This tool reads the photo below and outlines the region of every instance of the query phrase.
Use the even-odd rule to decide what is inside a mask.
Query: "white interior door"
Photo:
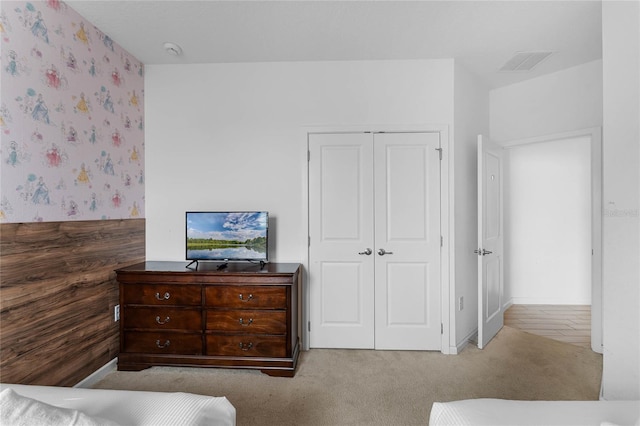
[[[375,213],[375,349],[441,350],[440,285],[440,189],[439,133],[380,133],[374,135]]]
[[[478,140],[478,248],[476,252],[478,256],[478,345],[480,349],[484,348],[503,326],[504,322],[503,296],[504,292],[503,279],[503,196],[502,149],[479,135]]]
[[[309,134],[309,191],[310,279],[309,286],[311,306],[310,313],[310,346],[324,348],[374,348],[374,260],[373,163],[373,147],[370,134],[360,133],[345,133],[341,134]]]

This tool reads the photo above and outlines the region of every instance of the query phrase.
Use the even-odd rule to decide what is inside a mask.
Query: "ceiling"
[[[140,0],[66,0],[66,3],[146,65],[155,64],[227,63],[238,62],[388,60],[455,58],[462,65],[482,78],[489,87],[496,88],[602,58],[601,1],[559,0],[464,1],[452,0],[429,1],[305,0],[290,1]],[[553,51],[550,56],[529,72],[499,72],[500,68],[518,51]],[[182,47],[183,55],[177,57],[169,55],[163,48],[164,42],[173,42]]]

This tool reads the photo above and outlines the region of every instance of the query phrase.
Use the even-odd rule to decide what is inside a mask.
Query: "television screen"
[[[246,260],[267,261],[268,233],[268,212],[256,211],[252,212],[186,212],[186,260],[221,260],[225,261],[240,260]]]

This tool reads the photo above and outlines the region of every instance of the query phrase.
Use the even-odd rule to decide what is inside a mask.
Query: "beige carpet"
[[[497,398],[527,400],[597,400],[601,382],[602,356],[586,349],[505,327],[482,352],[470,344],[460,355],[445,355],[435,352],[314,349],[302,353],[296,376],[292,378],[275,378],[253,371],[194,368],[156,367],[138,372],[112,372],[93,387],[98,388],[161,391],[178,391],[227,397],[237,409],[237,425],[427,425],[432,402],[474,398]]]

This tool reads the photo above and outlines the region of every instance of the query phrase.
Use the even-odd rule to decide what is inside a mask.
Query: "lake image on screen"
[[[227,259],[267,259],[267,226],[268,216],[266,212],[238,212],[230,213],[208,212],[189,212],[187,216],[187,234],[186,259],[214,260]]]

